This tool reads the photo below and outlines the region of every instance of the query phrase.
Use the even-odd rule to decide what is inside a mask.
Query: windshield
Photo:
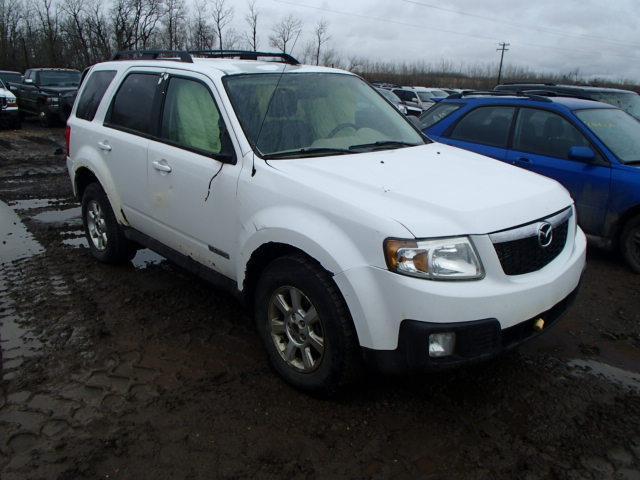
[[[383,95],[386,99],[395,104],[401,103],[401,101],[399,97],[392,92],[386,89],[375,89]]]
[[[590,97],[595,100],[611,104],[623,110],[638,119],[640,119],[640,96],[632,92],[627,93],[613,92],[598,92],[594,93],[590,93]]]
[[[444,98],[448,96],[445,92],[441,91],[417,91],[418,95],[421,100],[427,102],[432,102],[434,97],[435,98]]]
[[[0,80],[2,80],[5,84],[8,83],[20,83],[22,80],[21,75],[17,73],[4,72],[0,72]]]
[[[341,153],[357,153],[368,150],[424,144],[426,140],[413,127],[400,112],[377,94],[375,90],[358,77],[352,75],[327,73],[276,73],[272,74],[247,74],[229,75],[224,78],[224,84],[246,136],[261,156],[269,158],[283,157],[333,155]]]
[[[80,72],[66,71],[41,71],[39,74],[39,84],[42,86],[66,86],[73,87],[79,85],[80,77]]]
[[[621,110],[608,108],[606,109],[593,109],[576,111],[575,113],[600,139],[616,156],[622,163],[635,163],[640,161],[640,123],[635,119]]]

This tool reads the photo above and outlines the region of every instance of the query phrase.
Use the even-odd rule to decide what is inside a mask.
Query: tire
[[[12,128],[17,130],[22,128],[22,123],[21,118],[22,117],[18,116],[12,121],[11,125],[11,129]]]
[[[47,128],[52,126],[53,125],[53,121],[51,117],[44,106],[41,106],[38,113],[38,118],[39,124],[43,127]]]
[[[302,254],[293,254],[275,259],[267,266],[258,282],[255,297],[255,318],[259,334],[266,348],[271,365],[284,380],[298,389],[322,395],[333,395],[356,379],[361,369],[361,354],[352,320],[345,302],[329,274],[312,260]],[[307,311],[307,315],[286,315],[283,309],[275,306],[277,297],[281,296],[291,311],[296,311],[291,291],[300,291],[299,312]],[[294,352],[292,356],[288,355],[288,346],[305,345]],[[310,314],[311,307],[315,308],[317,315]],[[316,347],[322,343],[322,354]],[[278,321],[271,322],[277,315]]]
[[[112,264],[118,264],[128,262],[135,254],[136,250],[133,243],[126,238],[122,229],[117,222],[106,193],[98,183],[92,183],[86,187],[82,199],[82,217],[85,233],[91,254],[100,262]]]
[[[624,258],[633,271],[640,274],[640,216],[636,216],[629,220],[625,225],[622,231],[620,239],[620,249]]]

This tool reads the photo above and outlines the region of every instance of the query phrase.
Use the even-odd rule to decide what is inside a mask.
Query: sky
[[[580,76],[587,78],[629,79],[640,83],[640,31],[637,26],[640,15],[640,0],[482,0],[257,0],[260,17],[261,49],[268,49],[268,32],[272,24],[290,12],[304,20],[304,31],[293,52],[300,54],[305,42],[309,40],[315,23],[322,17],[328,21],[331,38],[329,43],[345,57],[360,56],[382,61],[423,61],[437,64],[443,59],[456,65],[499,63],[498,41],[511,43],[505,55],[505,63],[551,73],[565,73],[579,69]],[[242,30],[246,4],[245,0],[229,0],[234,9],[236,29]]]

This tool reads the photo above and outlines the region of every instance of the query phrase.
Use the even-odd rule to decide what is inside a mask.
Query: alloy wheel
[[[108,240],[107,233],[106,222],[103,210],[98,202],[92,199],[87,206],[86,213],[86,220],[88,232],[92,242],[95,248],[100,251],[104,251],[107,247]]]

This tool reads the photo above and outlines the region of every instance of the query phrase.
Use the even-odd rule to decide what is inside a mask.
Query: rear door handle
[[[107,151],[111,151],[112,149],[112,148],[107,141],[100,141],[102,142],[98,142],[98,147],[102,150]]]
[[[152,164],[155,169],[162,172],[168,173],[172,171],[172,169],[165,160],[161,160],[159,161],[153,161]]]

